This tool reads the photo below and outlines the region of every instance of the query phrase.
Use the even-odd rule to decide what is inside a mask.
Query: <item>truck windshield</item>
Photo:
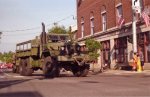
[[[54,42],[63,41],[67,41],[69,39],[68,35],[49,35],[48,38],[48,40]]]

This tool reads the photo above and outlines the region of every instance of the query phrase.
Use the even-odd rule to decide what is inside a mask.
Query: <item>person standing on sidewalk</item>
[[[140,50],[142,49],[139,49],[138,54],[140,58],[141,65],[142,71],[145,69],[143,68],[144,66],[144,56],[142,51]]]
[[[133,58],[132,70],[135,71],[137,70],[137,62],[138,60],[137,53],[134,53]]]
[[[139,54],[137,54],[137,70],[138,72],[142,72],[142,69],[141,62]]]

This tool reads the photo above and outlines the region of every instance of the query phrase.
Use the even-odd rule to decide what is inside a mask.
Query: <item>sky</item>
[[[55,22],[58,22],[59,25],[62,25],[66,27],[67,29],[70,25],[74,25],[76,24],[76,20],[72,18],[75,17],[76,17],[76,0],[0,0],[0,32],[2,32],[1,38],[0,41],[0,52],[7,52],[12,51],[14,52],[16,48],[16,43],[17,43],[29,40],[35,38],[35,36],[39,36],[42,30],[41,25],[42,22],[44,22],[46,26],[46,32],[52,27]],[[33,30],[28,30],[28,29],[32,29]]]

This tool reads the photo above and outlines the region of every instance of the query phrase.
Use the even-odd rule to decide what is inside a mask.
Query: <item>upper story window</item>
[[[102,14],[102,30],[105,31],[106,31],[107,27],[106,26],[106,13]]]
[[[77,3],[78,7],[81,5],[82,1],[85,1],[83,0],[77,0]]]
[[[84,18],[82,16],[81,21],[81,38],[85,37],[84,36]]]
[[[117,9],[117,15],[118,17],[123,15],[122,4],[121,4],[116,7]]]
[[[102,6],[101,12],[102,22],[102,31],[106,31],[107,27],[107,21],[106,8],[105,6]]]
[[[93,35],[95,31],[93,30],[95,29],[94,22],[94,14],[95,13],[91,12],[90,19],[90,25],[91,31],[91,35]]]
[[[122,3],[118,3],[120,4],[116,5],[116,19],[117,21],[116,22],[117,26],[121,27],[125,22],[124,18],[123,17],[123,12]]]

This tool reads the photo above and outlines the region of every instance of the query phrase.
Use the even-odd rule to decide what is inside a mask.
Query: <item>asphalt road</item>
[[[150,97],[150,75],[148,74],[132,73],[126,74],[112,73],[108,73],[90,74],[86,77],[75,77],[70,73],[66,72],[61,74],[61,77],[50,79],[46,79],[42,76],[41,72],[37,72],[33,74],[33,76],[26,77],[11,73],[12,72],[0,72],[0,97]]]

